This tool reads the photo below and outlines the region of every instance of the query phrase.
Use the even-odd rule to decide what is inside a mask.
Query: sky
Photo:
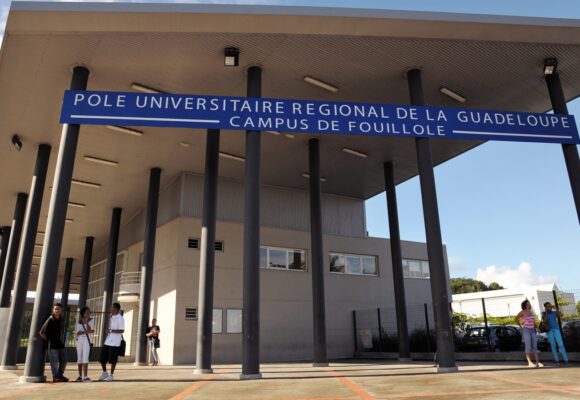
[[[550,144],[499,142],[488,142],[435,168],[442,236],[447,250],[451,276],[476,278],[488,283],[495,281],[506,287],[557,282],[561,289],[580,289],[580,228],[560,145]],[[137,2],[157,2],[290,5],[450,12],[580,19],[580,2],[576,0],[552,0],[548,2],[533,0],[487,0],[483,1],[455,0],[396,0],[316,0],[312,1],[288,0],[211,1],[158,0]],[[415,178],[397,186],[400,228],[402,240],[425,241],[424,227],[419,182]],[[385,193],[366,201],[367,227],[370,236],[389,237]],[[0,33],[4,28],[11,1],[0,0]],[[570,114],[580,116],[580,100],[568,104]]]

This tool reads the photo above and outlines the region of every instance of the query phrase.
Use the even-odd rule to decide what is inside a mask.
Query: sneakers
[[[57,377],[53,378],[53,383],[58,383],[63,382],[65,381],[60,378],[60,377]]]
[[[111,374],[107,376],[108,377],[103,380],[106,381],[110,382],[114,380],[113,375],[114,374]]]
[[[82,382],[87,383],[93,382],[92,381],[89,377],[85,377],[82,379]]]
[[[80,376],[74,381],[77,382],[83,382],[83,378]]]
[[[99,375],[98,381],[105,381],[109,376],[109,374],[105,371],[103,371],[100,376]]]
[[[69,380],[68,378],[63,375],[61,375],[60,378],[63,382],[68,382]]]

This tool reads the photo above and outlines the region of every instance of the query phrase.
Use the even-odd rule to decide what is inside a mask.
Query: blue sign
[[[65,91],[60,123],[81,124],[205,128],[236,130],[285,131],[297,133],[339,134],[393,137],[410,137],[562,143],[580,143],[577,127],[573,116],[533,113],[459,109],[449,108],[377,104],[260,98],[170,94],[149,94],[122,92]]]

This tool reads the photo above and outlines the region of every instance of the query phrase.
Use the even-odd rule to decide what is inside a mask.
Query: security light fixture
[[[226,47],[224,50],[224,66],[232,67],[236,67],[239,66],[239,49],[234,47]]]
[[[22,146],[23,145],[21,140],[18,135],[14,134],[11,139],[11,141],[15,148],[19,151],[21,150]]]
[[[339,91],[338,87],[337,87],[325,82],[310,76],[304,76],[303,80],[306,82],[319,87],[326,90],[335,93]]]
[[[121,126],[111,125],[105,125],[108,129],[120,132],[129,134],[135,136],[143,136],[143,132],[138,130]]]
[[[235,155],[228,153],[223,152],[219,152],[219,156],[229,159],[241,162],[245,162],[245,158],[240,156]]]
[[[187,148],[191,146],[191,144],[190,143],[185,141],[181,141],[180,143],[179,141],[179,145],[182,147]]]
[[[362,158],[367,158],[368,156],[367,154],[353,149],[348,148],[344,147],[346,148],[342,148],[342,151],[349,154]]]
[[[85,208],[86,206],[85,204],[81,203],[72,202],[68,202],[68,206],[72,207],[81,208]]]
[[[467,100],[467,98],[456,92],[444,86],[440,88],[440,92],[453,99],[460,103],[465,103]]]
[[[286,136],[285,137],[289,139],[294,139],[295,137],[295,135],[293,134],[288,133],[284,135]]]
[[[310,175],[307,173],[302,173],[302,175],[301,176],[305,178],[310,179]],[[326,182],[326,178],[324,177],[320,177],[320,181],[322,182]]]
[[[101,184],[85,181],[73,179],[71,181],[72,184],[76,184],[76,185],[94,188],[101,188],[102,185]]]
[[[146,93],[155,94],[160,94],[167,93],[157,89],[137,83],[133,82],[131,85],[132,89]]]
[[[110,160],[100,158],[87,155],[85,155],[84,158],[87,161],[98,163],[105,165],[112,166],[117,166],[118,164],[118,162]]]
[[[273,135],[279,136],[280,134],[281,133],[277,131],[273,131],[269,130],[268,131],[264,131]]]
[[[557,68],[558,64],[558,60],[555,58],[546,58],[544,61],[544,75],[551,75],[555,73],[556,73]]]

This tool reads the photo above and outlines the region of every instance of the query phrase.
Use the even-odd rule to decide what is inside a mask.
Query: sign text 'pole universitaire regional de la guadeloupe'
[[[560,143],[580,143],[577,127],[573,116],[535,113],[456,109],[450,108],[322,101],[172,94],[147,94],[123,92],[65,91],[60,123],[141,126],[273,131],[301,133],[337,134],[391,137],[423,137],[457,139]]]

